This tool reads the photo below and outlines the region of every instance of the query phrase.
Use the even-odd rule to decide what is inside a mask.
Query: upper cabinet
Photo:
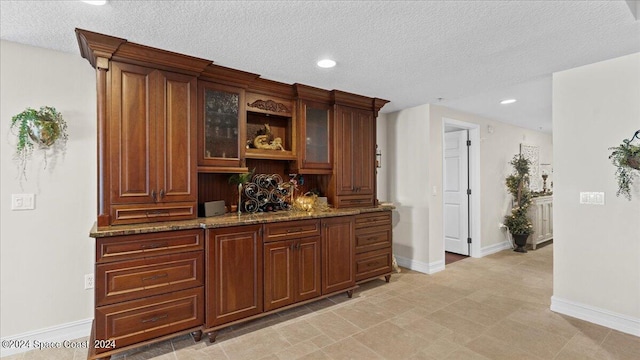
[[[107,155],[110,178],[110,208],[111,224],[121,224],[194,218],[196,214],[197,190],[196,178],[195,145],[195,103],[196,77],[158,70],[152,68],[116,62],[111,62],[110,115],[107,128],[109,145]]]
[[[335,128],[334,133],[335,148],[333,176],[329,186],[329,196],[334,206],[338,208],[355,207],[368,207],[376,205],[375,157],[376,119],[379,109],[388,101],[380,99],[373,99],[357,95],[333,90],[332,95],[336,104],[335,109]]]
[[[248,173],[247,160],[277,160],[277,167],[292,173],[319,175],[318,188],[328,196],[335,207],[359,207],[375,205],[375,119],[379,110],[387,101],[334,90],[330,91],[299,84],[287,84],[261,78],[256,74],[216,65],[207,60],[129,42],[124,39],[83,30],[75,29],[81,54],[96,70],[97,90],[98,168],[98,227],[121,224],[195,218],[200,188],[222,188],[228,185],[223,175],[199,176],[215,184],[198,183],[198,173]]]
[[[294,116],[295,108],[292,100],[286,98],[254,92],[249,92],[247,96],[247,132],[246,157],[253,159],[296,160],[296,124]]]
[[[340,207],[353,206],[373,206],[375,194],[375,124],[371,110],[364,110],[343,106],[337,106],[337,130],[335,136],[338,161],[341,165],[336,170],[336,187],[337,203]]]
[[[242,168],[245,150],[246,134],[245,89],[203,81],[200,81],[198,85],[199,118],[198,127],[198,171],[203,172],[219,172],[225,170],[229,172],[242,172],[247,170]]]
[[[333,107],[329,91],[315,88],[299,84],[294,85],[298,100],[299,143],[300,145],[297,167],[299,173],[306,174],[331,174],[333,167]]]

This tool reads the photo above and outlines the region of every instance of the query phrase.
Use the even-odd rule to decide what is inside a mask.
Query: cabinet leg
[[[214,343],[216,340],[216,336],[217,338],[218,332],[216,331],[211,332],[207,333],[208,338],[210,343]]]
[[[352,298],[353,294],[353,290],[348,290],[346,293],[348,297],[348,298]]]
[[[203,333],[202,330],[196,330],[198,331],[191,332],[191,334],[195,342],[199,342],[202,338]]]
[[[384,276],[386,283],[388,283],[390,282],[390,279],[391,275],[385,275],[385,278]]]

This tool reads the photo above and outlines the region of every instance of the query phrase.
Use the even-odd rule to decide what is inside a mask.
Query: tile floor
[[[112,357],[116,359],[215,359],[226,360],[353,359],[640,359],[640,338],[552,312],[549,308],[552,291],[552,244],[526,254],[505,251],[480,259],[470,258],[448,265],[445,271],[432,275],[427,275],[406,270],[393,276],[389,285],[380,280],[364,284],[351,299],[341,295],[223,331],[213,345],[204,340],[196,344],[188,335]],[[2,360],[69,359],[86,359],[86,350],[33,351],[8,357]]]

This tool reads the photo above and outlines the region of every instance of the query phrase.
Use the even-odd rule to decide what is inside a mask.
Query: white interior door
[[[445,251],[451,252],[464,255],[469,255],[469,247],[467,241],[469,234],[468,223],[469,210],[467,190],[469,188],[468,179],[467,130],[463,130],[445,133],[444,162],[444,223]]]

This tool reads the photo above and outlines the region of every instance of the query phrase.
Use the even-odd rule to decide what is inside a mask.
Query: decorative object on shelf
[[[281,103],[276,102],[272,100],[257,100],[252,103],[247,103],[248,107],[256,108],[262,110],[274,112],[290,113],[291,111],[287,106]]]
[[[279,150],[283,151],[285,150],[282,143],[282,139],[279,137],[273,137],[269,124],[264,124],[264,128],[259,131],[256,135],[252,143],[254,147],[258,149]]]
[[[316,211],[328,211],[328,205],[324,197],[325,201],[319,201],[318,194],[310,191],[296,198],[293,204],[293,209],[297,211],[313,212]]]
[[[237,174],[230,176],[228,182],[231,184],[237,185],[238,191],[238,200],[237,211],[239,215],[242,211],[242,207],[239,205],[242,204],[242,197],[243,189],[244,185],[250,181],[255,171],[255,167],[251,172],[247,173]]]
[[[48,149],[55,145],[59,147],[60,150],[64,151],[68,139],[67,130],[67,125],[61,114],[53,107],[43,106],[38,110],[29,107],[22,112],[12,117],[11,124],[11,129],[17,129],[16,159],[18,159],[21,169],[21,177],[25,175],[26,162],[31,155],[36,144],[42,149]],[[47,158],[45,153],[45,168]]]
[[[635,179],[640,173],[640,130],[637,130],[631,138],[632,139],[624,139],[620,145],[608,149],[613,151],[609,157],[616,168],[615,174],[618,184],[617,196],[624,195],[630,202],[631,198],[631,187]]]
[[[546,194],[549,190],[547,187],[547,180],[549,176],[550,172],[552,172],[551,165],[552,164],[540,164],[541,172],[541,176],[543,180],[542,194]]]
[[[293,184],[290,182],[283,182],[282,177],[277,174],[258,174],[253,177],[252,182],[248,183],[244,186],[244,190],[242,194],[241,204],[245,211],[251,213],[284,210],[289,210],[291,207],[287,200],[289,199],[291,190],[293,192]],[[238,211],[240,212],[240,206]]]
[[[510,162],[514,169],[514,172],[506,178],[506,185],[510,193],[513,197],[514,201],[510,215],[505,216],[504,220],[504,224],[508,229],[512,236],[517,247],[514,251],[525,253],[527,252],[525,248],[527,239],[533,232],[533,225],[527,214],[528,209],[531,203],[532,196],[528,184],[530,178],[529,173],[530,161],[521,154],[515,156]]]
[[[528,185],[530,190],[537,191],[541,189],[540,178],[539,151],[539,147],[535,145],[531,145],[520,143],[520,155],[521,155],[530,162],[529,171],[530,176]]]

